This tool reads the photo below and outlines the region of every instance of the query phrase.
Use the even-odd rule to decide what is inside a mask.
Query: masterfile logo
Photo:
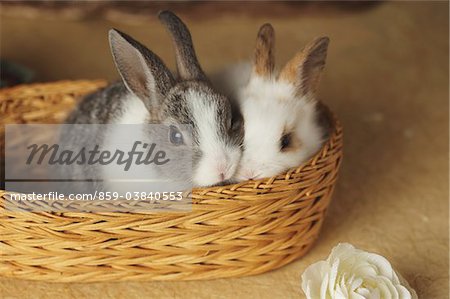
[[[14,197],[14,202],[25,201],[43,201],[47,203],[58,201],[68,201],[72,207],[76,205],[74,201],[91,201],[90,208],[100,202],[109,211],[128,204],[132,208],[138,205],[141,210],[146,201],[153,204],[145,206],[152,209],[156,204],[161,209],[161,201],[171,202],[172,210],[174,202],[189,199],[188,193],[192,188],[192,128],[188,125],[179,126],[157,124],[135,125],[102,125],[98,124],[58,125],[6,125],[5,132],[5,184],[6,190],[17,193]],[[115,203],[105,206],[106,201]]]

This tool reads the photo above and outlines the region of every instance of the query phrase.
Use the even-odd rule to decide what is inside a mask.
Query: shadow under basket
[[[336,118],[325,108],[331,125],[329,137],[319,152],[306,163],[279,176],[231,185],[194,189],[192,195],[193,206],[191,212],[128,213],[110,212],[85,213],[81,212],[16,212],[5,209],[7,192],[0,190],[0,275],[14,278],[60,282],[78,282],[136,280],[197,280],[252,275],[276,269],[304,255],[318,237],[334,187],[342,157],[342,128]],[[1,140],[3,144],[5,124],[38,123],[58,123],[62,121],[82,96],[106,85],[105,81],[65,81],[46,84],[24,85],[0,91]]]

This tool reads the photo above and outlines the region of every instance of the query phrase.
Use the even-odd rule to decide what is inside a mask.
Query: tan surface
[[[336,243],[346,241],[360,248],[377,252],[387,257],[418,291],[420,299],[448,298],[448,89],[448,3],[385,3],[367,10],[308,16],[301,13],[284,18],[249,18],[242,15],[234,18],[229,15],[207,19],[186,18],[192,30],[200,59],[208,71],[240,58],[249,57],[259,23],[271,21],[277,33],[277,52],[278,64],[284,62],[309,39],[325,33],[331,37],[330,51],[326,74],[321,86],[322,97],[339,115],[345,127],[345,158],[340,180],[320,240],[306,257],[279,270],[253,277],[199,282],[98,283],[90,284],[55,284],[7,279],[0,279],[0,297],[9,298],[303,298],[300,289],[300,275],[307,265],[325,257]],[[105,30],[112,26],[120,28],[144,42],[173,66],[169,40],[160,25],[155,22],[147,25],[126,25],[97,20],[78,22],[54,20],[41,21],[2,17],[1,55],[37,68],[42,81],[71,78],[116,78],[105,40]]]

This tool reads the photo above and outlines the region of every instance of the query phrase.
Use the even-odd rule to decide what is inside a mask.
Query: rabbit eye
[[[291,143],[291,133],[286,133],[288,134],[283,135],[280,141],[280,145],[282,151],[283,150],[289,147]]]
[[[171,125],[169,129],[169,139],[172,144],[176,145],[180,145],[184,144],[183,136],[182,134],[176,126]]]

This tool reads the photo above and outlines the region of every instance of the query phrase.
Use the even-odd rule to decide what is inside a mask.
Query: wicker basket
[[[67,282],[79,282],[125,280],[192,280],[242,276],[261,273],[278,268],[304,255],[317,239],[334,186],[342,156],[342,128],[334,117],[330,137],[321,150],[307,163],[282,175],[267,179],[248,181],[233,185],[197,189],[193,190],[193,211],[188,213],[148,213],[14,212],[4,209],[6,191],[0,191],[0,275],[25,279]],[[7,123],[58,123],[65,117],[80,96],[93,91],[105,85],[105,81],[65,81],[56,83],[21,86],[0,91],[1,136]]]

